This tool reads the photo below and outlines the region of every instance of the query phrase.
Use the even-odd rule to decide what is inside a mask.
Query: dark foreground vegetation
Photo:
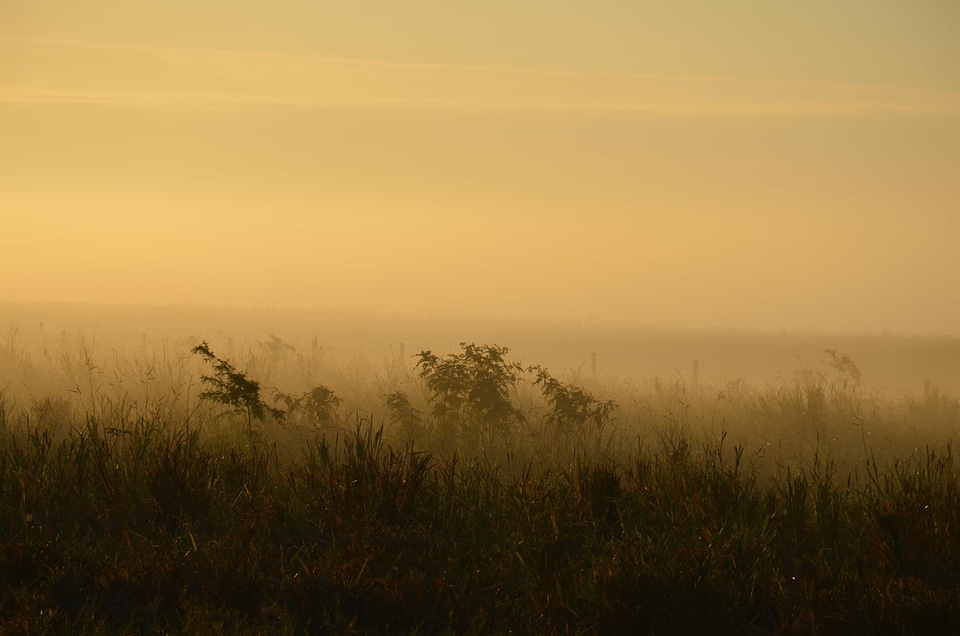
[[[734,442],[724,429],[712,437],[696,435],[687,410],[669,411],[661,426],[640,435],[616,419],[618,404],[553,378],[545,369],[509,363],[503,348],[466,346],[456,355],[419,354],[419,384],[384,393],[388,431],[374,415],[340,423],[341,401],[323,384],[301,394],[278,394],[275,408],[262,404],[260,386],[202,344],[195,350],[215,367],[202,396],[228,410],[229,434],[218,433],[214,413],[157,398],[152,409],[93,391],[67,425],[50,423],[71,409],[53,398],[19,409],[0,393],[0,633],[293,633],[956,634],[960,625],[960,475],[949,445],[874,457],[862,417],[858,429],[848,421],[871,406],[847,381],[856,374],[838,364],[839,379],[739,398],[738,415],[746,423],[754,412],[816,429],[808,461],[759,467],[755,440]],[[904,412],[956,423],[957,401],[936,395],[907,405]],[[527,406],[515,391],[524,373],[543,394],[541,406]],[[863,455],[835,463],[848,441],[834,419],[854,431]],[[292,444],[286,434],[312,417],[313,429]],[[813,407],[821,409],[822,421],[805,420]]]
[[[763,485],[717,448],[693,448],[683,439],[666,437],[657,452],[620,465],[576,463],[542,471],[528,465],[508,477],[480,458],[468,462],[383,447],[379,433],[364,426],[338,444],[315,441],[298,460],[284,460],[269,451],[206,446],[189,430],[146,422],[122,433],[91,424],[79,434],[54,446],[45,434],[5,440],[0,456],[0,528],[0,630],[6,633],[121,632],[435,633],[439,632],[600,633],[956,633],[960,618],[960,490],[952,455],[931,452],[867,474],[865,481],[836,483],[829,465],[782,475]]]

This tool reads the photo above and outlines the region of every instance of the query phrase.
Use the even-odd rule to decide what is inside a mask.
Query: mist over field
[[[21,347],[37,350],[72,349],[84,342],[106,356],[120,351],[129,356],[161,346],[181,355],[202,339],[221,349],[264,351],[263,345],[276,337],[303,352],[322,349],[328,366],[357,365],[370,374],[404,356],[403,364],[413,367],[417,351],[454,352],[461,341],[508,346],[515,358],[526,363],[538,363],[581,381],[601,380],[613,383],[659,377],[691,382],[695,360],[699,381],[714,383],[740,381],[759,388],[780,383],[806,371],[830,368],[824,349],[835,349],[852,358],[860,367],[864,389],[895,395],[921,395],[926,384],[949,393],[960,393],[960,338],[881,333],[779,332],[660,326],[626,326],[599,322],[525,321],[466,317],[272,309],[253,309],[174,306],[0,303],[0,333],[10,353]]]
[[[284,310],[0,302],[0,542],[0,590],[17,604],[0,608],[0,625],[47,631],[126,632],[132,628],[269,632],[484,632],[562,633],[574,626],[589,632],[689,633],[779,633],[785,626],[864,633],[951,633],[960,619],[960,479],[952,453],[960,430],[957,364],[960,338],[707,330]]]
[[[953,0],[776,3],[763,0],[444,1],[6,0],[0,3],[0,633],[242,633],[955,634],[960,621],[960,471],[953,455],[960,437],[960,4]]]

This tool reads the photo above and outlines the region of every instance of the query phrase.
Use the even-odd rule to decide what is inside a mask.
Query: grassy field
[[[0,633],[537,633],[950,634],[960,623],[960,475],[951,451],[960,430],[960,401],[934,388],[923,397],[890,397],[864,389],[856,362],[836,351],[817,367],[799,366],[778,382],[756,387],[740,379],[689,386],[682,378],[591,379],[518,364],[507,349],[474,344],[396,362],[329,361],[322,348],[294,347],[276,338],[214,354],[241,376],[219,376],[212,361],[190,351],[198,342],[118,350],[81,338],[28,346],[10,337],[0,349]]]
[[[627,326],[594,322],[506,321],[453,315],[444,317],[350,312],[165,306],[149,307],[91,304],[12,303],[0,301],[0,347],[32,351],[38,359],[45,343],[47,350],[79,350],[82,338],[103,348],[135,353],[144,348],[152,350],[166,342],[175,356],[204,338],[218,351],[232,355],[238,350],[255,349],[272,333],[310,353],[315,340],[323,350],[323,362],[337,368],[354,365],[358,356],[369,362],[364,376],[378,370],[383,360],[399,358],[399,345],[404,342],[407,355],[426,349],[454,350],[460,341],[507,344],[518,359],[545,365],[557,373],[590,374],[591,353],[597,354],[600,379],[682,376],[690,382],[692,360],[699,360],[701,378],[717,384],[732,377],[760,387],[790,375],[801,366],[819,367],[826,347],[848,354],[861,366],[864,388],[899,395],[921,395],[925,379],[951,394],[960,394],[960,337],[924,337],[883,333],[831,334],[751,331],[744,329],[686,329],[667,325]]]

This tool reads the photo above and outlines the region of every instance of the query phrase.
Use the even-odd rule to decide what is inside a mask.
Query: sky
[[[534,320],[764,329],[960,334],[960,37],[960,4],[951,0],[818,0],[786,4],[767,0],[505,1],[140,0],[4,0],[0,13],[0,300],[289,307]]]

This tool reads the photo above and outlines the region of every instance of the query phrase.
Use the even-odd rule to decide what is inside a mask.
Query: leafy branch
[[[536,375],[535,385],[539,385],[551,408],[548,420],[555,425],[560,433],[582,436],[591,428],[598,441],[602,439],[603,431],[617,405],[613,400],[602,401],[597,399],[586,389],[570,384],[566,384],[555,378],[544,368],[535,364],[528,369]]]

